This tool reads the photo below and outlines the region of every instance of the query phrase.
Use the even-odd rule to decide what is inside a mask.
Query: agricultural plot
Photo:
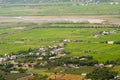
[[[113,5],[101,3],[96,5],[96,4],[83,5],[76,3],[72,3],[73,2],[69,3],[49,3],[33,4],[0,4],[1,8],[0,9],[0,15],[3,16],[46,16],[50,15],[48,16],[62,15],[60,16],[65,15],[63,16],[68,15],[104,15],[102,14],[106,15],[104,14],[109,15],[116,15],[120,14],[120,6],[118,5]]]
[[[95,60],[103,61],[116,59],[119,58],[119,45],[110,45],[104,42],[111,41],[118,41],[120,40],[119,36],[120,34],[119,29],[116,33],[107,35],[100,35],[99,37],[95,38],[94,39],[93,35],[100,32],[105,32],[103,31],[109,32],[117,29],[113,28],[56,28],[40,28],[43,26],[39,26],[39,29],[38,27],[34,29],[33,28],[29,29],[31,27],[27,27],[25,30],[24,28],[20,30],[18,29],[9,28],[9,30],[7,29],[0,30],[1,36],[0,34],[1,40],[0,49],[0,53],[3,54],[15,53],[21,50],[27,50],[30,48],[34,49],[42,47],[42,46],[55,45],[66,39],[68,39],[72,41],[66,45],[65,51],[70,53],[69,55],[75,56],[79,56],[88,55],[94,56]],[[65,24],[68,26],[72,26],[75,24]],[[81,24],[76,24],[74,25],[78,26]],[[50,24],[49,25],[45,25],[45,26],[49,26]],[[63,26],[63,24],[58,24],[61,25]],[[17,33],[12,33],[15,32]],[[78,41],[80,42],[75,42]],[[53,23],[52,25],[54,25]],[[38,26],[37,24],[36,26]],[[6,32],[6,36],[5,34]],[[73,46],[74,44],[74,48]]]
[[[93,56],[95,60],[97,60],[101,62],[112,60],[118,59],[120,55],[118,54],[120,53],[119,49],[120,45],[114,45],[106,44],[102,44],[96,43],[98,44],[94,43],[69,43],[66,48],[65,50],[71,53],[69,54],[72,56],[87,56],[85,55]]]

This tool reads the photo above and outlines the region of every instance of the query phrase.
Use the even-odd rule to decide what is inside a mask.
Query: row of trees
[[[77,58],[69,57],[62,57],[57,59],[51,60],[48,61],[47,65],[43,66],[48,68],[49,66],[49,68],[59,66],[63,66],[64,65],[69,66],[70,64],[80,66],[95,66],[93,65],[98,64],[98,61],[94,60],[93,59],[91,56],[86,56],[84,57],[85,56]],[[40,67],[38,63],[37,65],[34,66],[36,67]],[[87,60],[80,60],[81,58],[85,59]]]
[[[116,77],[114,76],[117,76],[117,73],[113,71],[112,71],[108,68],[96,68],[94,71],[86,75],[87,80],[88,79],[97,80],[112,80]]]
[[[120,58],[117,58],[119,59],[108,61],[106,61],[105,64],[109,64],[120,65]]]

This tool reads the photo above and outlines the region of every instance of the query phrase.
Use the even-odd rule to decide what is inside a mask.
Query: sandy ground
[[[38,22],[36,23],[40,22],[44,23],[42,22],[49,23],[59,23],[64,22],[79,23],[85,22],[94,23],[101,23],[106,22],[112,24],[119,24],[120,26],[120,15],[103,15],[97,16],[99,15],[91,16],[87,15],[89,16],[24,16],[10,17],[4,17],[0,16],[0,22]]]

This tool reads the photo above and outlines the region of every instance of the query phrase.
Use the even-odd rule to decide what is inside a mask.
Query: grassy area
[[[83,68],[76,69],[70,68],[66,69],[65,73],[71,74],[75,74],[80,75],[83,73],[89,73],[93,71],[94,69],[94,67],[81,67]]]
[[[39,29],[22,30],[24,31],[17,32],[14,30],[12,31],[16,33],[4,35],[0,35],[2,36],[0,47],[1,47],[0,49],[0,53],[3,54],[7,53],[16,52],[20,50],[26,50],[30,48],[39,48],[41,46],[50,45],[54,45],[58,43],[60,41],[66,39],[75,40],[75,39],[79,40],[83,40],[87,41],[91,39],[92,39],[91,35],[96,32],[104,30],[101,28],[102,29],[89,28],[83,29],[85,28],[37,28]],[[110,28],[105,28],[107,29],[103,29],[106,30],[113,30]],[[6,33],[11,33],[11,32],[10,28],[9,31]],[[58,41],[55,43],[51,42],[53,41]],[[5,31],[7,31],[6,29]],[[2,31],[1,32],[2,34]]]
[[[48,70],[45,68],[41,68],[39,69],[33,69],[30,71],[34,74],[42,74],[46,71]]]
[[[113,71],[119,72],[118,73],[120,76],[120,66],[116,66],[113,68]]]
[[[71,56],[75,56],[90,55],[96,60],[102,61],[111,60],[119,58],[119,49],[120,45],[112,45],[100,43],[100,42],[111,41],[119,41],[120,39],[119,34],[120,36],[120,31],[116,31],[118,32],[114,34],[104,35],[102,35],[97,38],[93,38],[93,34],[103,31],[110,31],[115,30],[115,28],[63,28],[57,28],[58,25],[62,26],[60,25],[64,26],[64,24],[49,24],[43,25],[33,24],[29,25],[31,24],[24,23],[24,24],[21,23],[20,25],[14,23],[8,26],[12,26],[13,24],[13,27],[8,28],[6,27],[5,29],[3,28],[0,30],[0,54],[8,54],[12,52],[17,52],[21,50],[27,50],[30,48],[38,48],[43,46],[54,45],[58,44],[61,41],[65,39],[69,39],[73,41],[76,40],[80,40],[84,42],[72,42],[68,43],[65,49],[66,52],[70,52],[72,54],[68,54]],[[65,27],[68,26],[72,26],[70,27],[82,25],[84,24],[65,24]],[[27,27],[24,29],[20,29],[22,30],[16,29],[13,28],[17,26],[17,25],[21,26]],[[48,25],[56,26],[57,27],[56,28],[42,28],[40,27],[46,26],[50,26]],[[31,27],[32,25],[37,27],[35,28]],[[1,27],[3,27],[2,25],[4,24],[1,24]],[[55,41],[57,42],[52,42]]]
[[[94,59],[100,61],[100,62],[109,60],[113,60],[119,58],[120,54],[118,53],[120,53],[119,49],[120,45],[116,45],[104,44],[88,43],[76,43],[75,42],[67,44],[67,48],[66,46],[65,51],[70,52],[70,56],[84,56],[89,55],[93,56]]]
[[[16,80],[18,78],[25,77],[23,76],[28,76],[30,74],[22,73],[16,74],[10,73],[6,73],[0,70],[0,75],[3,75],[5,79],[6,80]]]
[[[78,68],[67,68],[69,67],[66,68],[58,66],[59,67],[52,68],[49,70],[47,71],[54,73],[59,73],[66,74],[70,74],[81,75],[83,73],[91,73],[89,72],[93,71],[94,67],[90,66]]]
[[[104,3],[95,5],[91,4],[86,6],[84,4],[84,6],[77,3],[71,3],[66,2],[62,3],[49,3],[33,4],[1,4],[0,7],[1,5],[0,12],[0,16],[34,16],[32,15],[37,16],[41,15],[44,16],[53,15],[51,16],[58,15],[104,15],[102,14],[106,15],[104,14],[109,15],[116,15],[118,14],[119,16],[120,12],[120,6],[118,5],[102,4]]]

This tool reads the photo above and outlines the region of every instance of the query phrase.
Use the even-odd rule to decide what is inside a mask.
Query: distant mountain
[[[97,1],[101,2],[105,2],[116,1],[120,1],[120,0],[0,0],[0,3],[34,3],[47,2],[97,2]]]

